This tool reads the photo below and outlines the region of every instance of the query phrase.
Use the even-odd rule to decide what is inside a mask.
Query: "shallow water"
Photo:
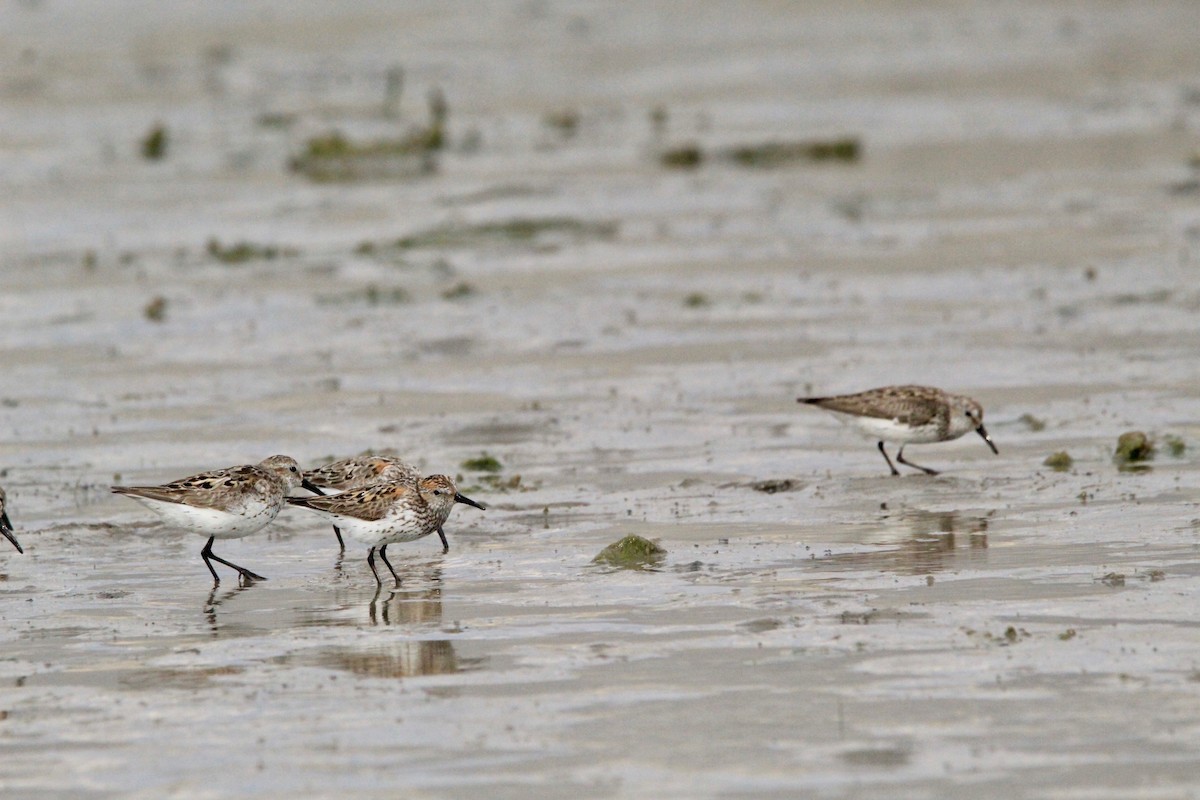
[[[703,4],[687,14],[672,5],[491,4],[485,14],[434,4],[164,6],[125,2],[1,6],[0,167],[10,199],[0,217],[2,480],[26,555],[0,553],[0,784],[6,797],[412,796],[419,797],[1194,797],[1200,794],[1200,579],[1197,409],[1200,215],[1195,180],[1199,11],[1192,5],[975,7]],[[403,588],[377,595],[360,549],[339,556],[331,530],[289,509],[262,535],[219,545],[216,552],[270,580],[210,587],[197,537],[165,530],[142,507],[109,494],[109,484],[155,482],[281,452],[307,463],[390,447],[491,506],[454,512],[447,555],[431,539],[392,548]],[[794,397],[903,382],[936,384],[980,399],[999,457],[974,437],[907,453],[944,474],[891,477],[872,443]],[[449,145],[432,176],[315,184],[285,168],[309,137],[336,129],[365,140],[421,125],[432,86],[450,102]],[[708,154],[730,146],[861,136],[862,161],[751,169],[711,159],[690,172],[661,167],[658,150],[695,141]],[[630,533],[656,539],[669,553],[658,570],[611,572],[589,564],[603,546]],[[1160,442],[1147,470],[1120,471],[1110,458],[1118,433],[1142,428]],[[209,239],[280,248],[275,257],[224,264],[207,250]],[[170,134],[163,162],[142,160],[137,141],[159,120]],[[493,481],[458,466],[485,451],[505,466]],[[405,68],[402,100],[384,116],[387,71]],[[1058,449],[1076,460],[1066,473],[1040,466]],[[573,132],[546,118],[578,113]]]

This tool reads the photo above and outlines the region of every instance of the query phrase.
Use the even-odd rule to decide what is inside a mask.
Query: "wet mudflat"
[[[980,8],[702,5],[681,26],[678,8],[494,4],[482,19],[439,4],[166,8],[125,2],[88,5],[16,4],[0,9],[4,51],[0,300],[2,478],[25,555],[0,552],[0,780],[5,797],[427,796],[432,797],[1193,797],[1200,793],[1200,480],[1196,388],[1200,383],[1200,191],[1194,169],[1200,123],[1193,5]],[[164,529],[140,506],[109,494],[110,483],[152,483],[283,452],[308,465],[370,449],[392,449],[492,506],[453,512],[445,556],[434,538],[390,549],[404,585],[377,595],[361,548],[340,555],[329,527],[290,508],[263,534],[216,548],[269,581],[211,588],[196,537]],[[905,452],[943,475],[890,477],[874,445],[794,397],[906,382],[930,383],[979,398],[999,456],[974,437]],[[590,563],[603,547],[631,533],[655,540],[668,552],[653,570],[613,570]],[[1118,434],[1137,428],[1157,443],[1154,459],[1128,469],[1111,460]],[[428,92],[437,88],[449,107],[442,146],[429,145]],[[1062,472],[1042,462],[1062,450],[1074,461]]]

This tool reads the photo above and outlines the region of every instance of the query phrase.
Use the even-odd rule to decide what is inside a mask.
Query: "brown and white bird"
[[[900,444],[896,461],[935,476],[937,471],[906,460],[903,456],[904,446],[954,440],[971,431],[978,433],[996,455],[998,450],[983,425],[983,408],[972,398],[946,392],[938,388],[914,385],[881,387],[854,394],[820,397],[798,398],[798,402],[817,406],[830,411],[855,425],[867,435],[878,440],[878,448],[883,455],[893,475],[900,475],[884,448],[885,440]]]
[[[400,481],[417,482],[422,476],[416,467],[390,456],[374,455],[366,455],[342,459],[305,472],[303,477],[319,487],[342,491],[360,488],[377,483]]]
[[[258,531],[274,520],[283,506],[287,493],[298,486],[311,490],[316,488],[303,479],[297,462],[288,456],[274,455],[255,465],[244,465],[205,472],[158,486],[113,486],[112,491],[139,501],[158,514],[170,525],[209,537],[201,555],[216,584],[221,582],[211,562],[216,561],[238,571],[247,580],[264,580],[261,576],[215,555],[212,551],[213,540],[242,538]]]
[[[15,537],[15,533],[10,519],[8,515],[6,506],[7,504],[6,495],[2,487],[0,489],[0,533],[11,542],[18,552],[23,554],[23,548]]]
[[[382,586],[374,562],[376,548],[398,586],[401,581],[386,556],[386,549],[389,544],[416,540],[441,529],[456,502],[482,509],[487,507],[460,494],[452,480],[444,475],[431,475],[413,483],[398,481],[380,483],[335,495],[286,499],[288,503],[311,510],[328,517],[354,539],[370,546],[367,562],[378,584]]]
[[[338,492],[343,492],[383,482],[402,482],[414,485],[422,476],[416,467],[389,456],[367,455],[339,460],[305,472],[303,477],[317,487]],[[336,524],[333,528],[341,550],[346,549],[340,530]],[[449,552],[448,542],[443,531],[439,528],[438,532],[442,542],[444,552]],[[315,492],[321,496],[330,493],[319,489]]]

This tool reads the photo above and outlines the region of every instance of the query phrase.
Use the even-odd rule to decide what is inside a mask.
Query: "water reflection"
[[[450,639],[398,639],[390,635],[374,641],[369,645],[320,651],[316,659],[319,666],[336,668],[369,678],[412,678],[417,675],[443,675],[477,667],[482,662],[477,658],[461,659]],[[413,632],[417,630],[438,631],[442,623],[442,567],[439,560],[395,565],[402,584],[396,589],[377,588],[366,605],[367,620],[372,626],[396,628],[397,633]]]
[[[838,554],[822,560],[822,565],[852,569],[877,569],[912,575],[919,575],[983,564],[986,560],[988,544],[988,521],[986,517],[966,515],[955,512],[934,512],[912,509],[882,515],[877,537],[865,537],[878,544],[895,544],[899,546],[880,551]]]
[[[420,625],[437,626],[442,620],[443,571],[441,554],[437,558],[420,561],[392,561],[401,582],[399,587],[376,586],[367,604],[368,618],[371,625]]]
[[[465,667],[459,663],[452,642],[446,640],[404,640],[372,645],[366,648],[327,650],[319,654],[316,660],[318,665],[344,670],[365,677],[397,678],[456,673]]]
[[[442,597],[441,568],[432,572],[433,577],[424,587],[410,590],[403,587],[404,577],[402,573],[402,588],[388,590],[378,587],[368,604],[368,617],[371,625],[399,625],[410,626],[439,624],[442,619]]]
[[[254,584],[253,582],[246,582],[235,585],[221,593],[220,585],[214,585],[207,598],[204,608],[204,613],[209,625],[211,632],[214,637],[218,636],[222,630],[218,620],[218,609],[222,605]]]
[[[394,589],[376,588],[367,607],[367,615],[373,625],[433,625],[442,623],[442,565],[429,563],[423,564],[407,563],[396,570],[396,575],[400,576],[400,585]]]
[[[371,626],[389,629],[365,646],[343,647],[321,650],[313,657],[316,665],[344,670],[361,676],[398,678],[452,673],[477,667],[482,659],[462,659],[456,652],[452,641],[442,638],[400,638],[405,636],[439,634],[443,623],[443,571],[440,557],[432,560],[393,562],[402,585],[395,589],[372,587],[373,593],[368,595],[357,589],[342,593],[341,604],[333,615],[324,615],[324,623],[361,625],[365,622]]]

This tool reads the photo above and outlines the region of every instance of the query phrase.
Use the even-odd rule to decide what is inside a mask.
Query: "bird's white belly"
[[[209,508],[197,507],[179,503],[159,502],[135,497],[171,525],[204,536],[210,536],[220,539],[242,538],[259,530],[274,519],[279,509],[263,504],[243,509],[243,513],[237,514]]]
[[[902,424],[894,419],[888,419],[872,417],[852,417],[847,420],[852,422],[859,430],[872,439],[901,443],[931,443],[941,441],[937,425],[917,427]]]
[[[380,545],[413,541],[429,535],[434,532],[434,528],[423,530],[410,528],[395,531],[383,537],[380,541]]]
[[[355,518],[332,515],[333,521],[346,535],[355,540],[374,547],[395,543],[415,540],[432,533],[435,528],[422,525],[418,514],[402,512],[390,514],[378,520],[368,521]]]

